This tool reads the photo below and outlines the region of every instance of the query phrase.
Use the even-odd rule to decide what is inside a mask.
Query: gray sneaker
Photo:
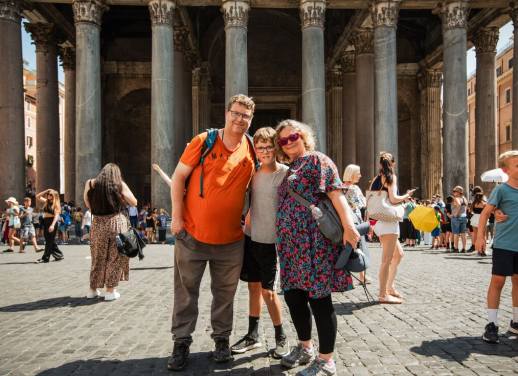
[[[280,359],[289,354],[289,343],[287,339],[285,338],[279,338],[281,339],[276,339],[276,346],[271,353],[273,358],[276,359]]]
[[[304,348],[300,342],[298,346],[292,347],[290,353],[285,356],[281,359],[281,365],[287,368],[292,368],[301,365],[307,364],[312,361],[315,355],[314,348],[308,349]]]
[[[336,367],[334,363],[331,367],[326,361],[316,357],[310,365],[306,368],[296,373],[296,376],[331,376],[336,375]]]

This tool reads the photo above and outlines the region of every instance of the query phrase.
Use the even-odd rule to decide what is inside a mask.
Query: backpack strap
[[[249,133],[245,133],[246,138],[250,147],[254,163],[255,170],[258,171],[260,164],[258,159],[256,155],[254,144],[252,136],[251,137]]]
[[[211,128],[207,130],[207,136],[201,148],[201,155],[199,163],[201,165],[200,182],[200,191],[199,196],[203,198],[204,197],[203,190],[204,167],[204,162],[207,156],[213,148],[216,142],[218,135],[218,128]]]

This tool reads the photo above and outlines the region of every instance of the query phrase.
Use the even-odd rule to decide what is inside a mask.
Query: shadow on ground
[[[10,262],[0,263],[0,265],[21,265],[30,264],[34,265],[38,264],[34,261],[28,261],[26,262]]]
[[[32,302],[16,304],[2,307],[0,307],[0,312],[17,312],[32,311],[41,310],[60,307],[72,307],[87,306],[91,305],[96,304],[103,301],[100,299],[88,299],[84,297],[77,297],[63,296],[65,297],[60,297],[40,300]]]
[[[507,357],[515,357],[518,352],[518,342],[515,337],[504,336],[500,336],[500,344],[490,344],[486,343],[479,337],[465,337],[459,337],[427,341],[423,341],[421,345],[413,347],[409,350],[415,353],[430,357],[438,357],[449,360],[463,361],[469,358],[471,354],[493,355]]]
[[[167,266],[163,267],[140,267],[130,268],[130,270],[134,271],[143,270],[155,270],[170,269],[174,267],[172,266]]]
[[[334,304],[335,312],[338,315],[351,315],[354,311],[372,306],[378,305],[378,301],[370,302],[365,301],[356,303],[352,302],[348,302],[336,304]]]
[[[94,375],[169,375],[173,374],[167,368],[167,357],[154,357],[150,358],[125,360],[101,359],[79,360],[39,372],[37,376]],[[182,371],[173,373],[176,375],[204,375],[229,373],[243,375],[269,375],[274,374],[279,375],[283,374],[280,365],[275,364],[270,367],[266,367],[260,370],[254,370],[251,366],[250,357],[244,357],[231,362],[220,364],[216,364],[210,360],[210,352],[190,353],[188,366]],[[251,357],[254,359],[266,355],[265,354],[255,354]]]

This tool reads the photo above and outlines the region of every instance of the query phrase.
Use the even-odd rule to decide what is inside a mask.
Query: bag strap
[[[209,128],[211,129],[207,129],[207,136],[202,146],[201,151],[201,156],[199,162],[201,166],[200,181],[200,191],[199,196],[203,198],[204,196],[203,190],[204,168],[204,163],[205,159],[210,152],[213,148],[216,142],[218,135],[218,129],[214,128]]]
[[[288,190],[289,195],[292,197],[299,203],[310,210],[313,205],[307,200],[299,194],[292,189],[290,187]]]

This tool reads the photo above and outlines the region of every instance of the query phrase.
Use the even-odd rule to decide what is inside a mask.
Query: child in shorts
[[[240,277],[242,281],[248,282],[249,296],[249,326],[248,333],[231,347],[232,353],[241,353],[260,347],[258,328],[263,299],[266,304],[274,326],[276,346],[272,351],[272,357],[280,358],[289,352],[289,345],[283,330],[281,312],[281,303],[274,287],[277,273],[277,255],[275,245],[276,234],[275,225],[278,197],[277,189],[285,177],[288,167],[276,162],[274,142],[276,131],[270,127],[264,127],[257,130],[253,138],[256,154],[261,166],[252,178],[250,210],[245,224],[245,247],[243,265]]]
[[[510,323],[509,331],[518,335],[518,231],[515,231],[518,227],[518,150],[511,150],[500,155],[498,161],[500,166],[509,177],[507,182],[494,188],[480,216],[477,238],[475,247],[478,252],[484,252],[486,244],[486,224],[492,212],[497,208],[507,216],[506,221],[496,222],[495,235],[493,243],[492,266],[492,274],[487,296],[487,305],[488,321],[482,339],[489,343],[498,343],[498,312],[501,293],[507,277],[511,277],[512,285],[513,318]]]

